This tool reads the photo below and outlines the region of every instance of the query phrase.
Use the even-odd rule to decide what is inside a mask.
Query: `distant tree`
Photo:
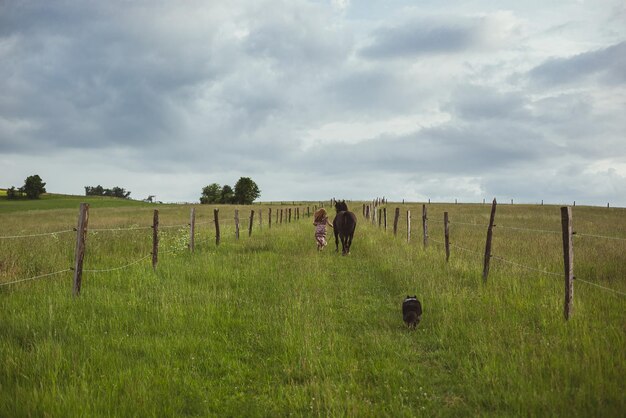
[[[13,186],[8,189],[7,190],[7,199],[17,199],[21,197],[22,197],[23,194],[20,187],[20,189],[17,189]]]
[[[220,203],[227,204],[234,203],[234,199],[235,195],[233,189],[229,185],[225,185],[222,187],[221,194]]]
[[[116,186],[111,190],[111,196],[125,199],[129,197],[131,193],[130,191],[127,191],[123,188]]]
[[[99,185],[94,187],[86,186],[85,185],[85,190],[86,196],[104,196],[105,190],[101,185]]]
[[[221,196],[222,190],[219,184],[213,183],[204,187],[202,190],[202,194],[199,201],[203,204],[220,203]]]
[[[234,192],[235,198],[235,203],[242,204],[250,204],[256,199],[260,196],[260,191],[257,185],[251,178],[247,177],[241,177],[236,183]]]
[[[130,196],[131,192],[127,191],[123,188],[116,186],[111,189],[104,188],[100,185],[93,187],[85,186],[85,194],[88,196],[102,196],[115,197],[127,199]]]
[[[26,178],[24,186],[23,185],[22,190],[26,195],[30,199],[38,199],[42,193],[45,193],[46,191],[45,187],[46,183],[44,183],[39,175],[33,175]]]

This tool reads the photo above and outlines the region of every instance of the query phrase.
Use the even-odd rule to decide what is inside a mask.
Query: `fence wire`
[[[537,268],[521,264],[508,260],[498,256],[492,255],[491,254],[491,258],[494,259],[498,260],[502,262],[517,266],[518,267],[538,272],[550,275],[557,276],[561,277],[564,274],[551,272],[545,270],[537,269]]]
[[[575,277],[574,279],[575,281],[579,281],[590,285],[595,286],[602,289],[624,296],[626,296],[626,293],[619,291],[591,282],[581,279]]]
[[[532,232],[545,233],[551,233],[562,234],[562,231],[553,230],[533,229],[529,228],[515,227],[505,226],[498,224],[497,226],[495,225],[493,226],[497,229],[506,229],[520,231]]]
[[[59,271],[45,274],[27,278],[17,280],[10,282],[0,283],[0,286],[5,286],[14,284],[27,281],[40,279],[43,278],[52,276],[57,275],[71,271],[71,269],[67,269]]]
[[[122,228],[124,227],[104,228],[88,228],[88,232],[104,232],[115,231],[113,232],[120,231],[141,230],[153,229],[152,228],[152,226],[147,226],[143,227],[139,226],[132,226],[134,227],[130,227]]]
[[[449,225],[461,225],[477,227],[486,228],[489,226],[486,224],[468,223],[465,222],[449,221]]]
[[[499,261],[525,269],[548,275],[552,276],[563,277],[563,273],[557,273],[544,270],[511,261],[501,257],[492,254],[491,258]],[[574,280],[588,284],[599,288],[604,290],[609,291],[622,296],[626,296],[626,293],[610,288],[588,281],[575,277]],[[449,243],[450,246],[470,253],[478,255],[482,257],[485,254],[451,243]],[[446,243],[429,237],[429,240],[442,245]]]
[[[148,254],[125,265],[118,267],[106,269],[83,269],[83,272],[94,273],[98,273],[115,271],[120,270],[127,268],[144,260],[152,256],[152,254]]]
[[[47,233],[30,234],[26,235],[3,236],[0,236],[0,239],[14,239],[23,238],[34,237],[49,236],[66,233],[70,232],[74,232],[74,229],[68,229],[70,230],[65,230]]]
[[[574,237],[589,237],[598,238],[609,239],[613,240],[626,241],[626,238],[616,237],[607,236],[590,234],[578,233],[576,233],[575,232]]]

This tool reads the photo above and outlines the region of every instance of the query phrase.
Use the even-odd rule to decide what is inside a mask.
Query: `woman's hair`
[[[326,210],[323,208],[319,208],[314,214],[314,218],[315,222],[322,222],[327,216]]]

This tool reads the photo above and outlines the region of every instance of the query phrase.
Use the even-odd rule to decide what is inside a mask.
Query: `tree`
[[[220,203],[222,192],[220,185],[216,183],[213,183],[204,187],[202,190],[202,194],[199,201],[203,204],[216,203]]]
[[[85,190],[86,196],[103,196],[104,194],[104,188],[100,185],[94,187],[86,186],[85,185]]]
[[[129,197],[131,192],[127,191],[123,188],[116,186],[111,190],[111,196],[121,198],[125,198],[125,199]]]
[[[39,175],[34,175],[26,178],[25,183],[22,189],[29,199],[38,199],[42,193],[46,193],[45,187],[46,183],[44,183]]]
[[[220,203],[227,204],[234,203],[234,192],[232,188],[228,185],[224,185],[221,191],[221,196]]]
[[[85,186],[85,194],[88,196],[103,196],[123,198],[125,199],[130,197],[131,191],[127,191],[123,188],[116,186],[111,189],[104,188],[100,185],[93,187],[89,186]]]
[[[241,177],[237,182],[235,186],[235,203],[242,204],[250,204],[256,199],[260,196],[260,191],[257,185],[251,178],[247,177]]]
[[[7,190],[7,199],[17,199],[21,197],[22,197],[22,193],[21,188],[19,189],[17,189],[13,186],[8,189]]]

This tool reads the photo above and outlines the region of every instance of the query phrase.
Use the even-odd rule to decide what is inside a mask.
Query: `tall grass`
[[[317,253],[309,218],[268,228],[266,206],[262,229],[234,240],[233,206],[221,206],[222,245],[215,247],[211,208],[197,206],[198,237],[194,254],[186,250],[187,227],[162,228],[162,248],[175,251],[162,254],[156,273],[147,260],[122,271],[84,274],[82,296],[72,298],[70,274],[0,289],[0,416],[50,415],[55,416],[155,416],[172,415],[229,416],[329,415],[384,416],[621,416],[626,410],[626,315],[626,298],[576,282],[573,319],[563,320],[563,279],[494,261],[488,283],[482,284],[480,256],[453,248],[450,262],[446,264],[441,246],[433,242],[424,250],[420,232],[421,205],[405,205],[413,214],[413,238],[407,244],[404,218],[397,237],[365,221],[355,206],[359,221],[351,255],[343,258],[330,247]],[[560,228],[558,207],[499,207],[493,254],[548,271],[562,271],[559,234],[497,229],[504,225],[549,230]],[[53,237],[0,241],[0,282],[71,266],[74,236],[70,233]],[[581,237],[575,243],[576,275],[625,292],[624,242]],[[150,230],[90,232],[87,242],[86,270],[124,265],[150,251]],[[78,208],[40,211],[1,213],[4,234],[62,230],[74,224]],[[622,210],[576,207],[573,218],[578,232],[626,237]],[[90,229],[150,225],[152,207],[94,208],[90,212]],[[452,222],[485,224],[490,208],[477,205],[430,205],[430,237],[443,236],[443,226],[434,222],[447,209]],[[406,331],[400,312],[401,300],[408,294],[417,294],[424,304],[424,317],[416,332]],[[485,229],[453,223],[451,233],[454,244],[483,252]],[[190,207],[159,206],[162,226],[186,224]],[[249,207],[240,207],[240,218],[246,218]]]

